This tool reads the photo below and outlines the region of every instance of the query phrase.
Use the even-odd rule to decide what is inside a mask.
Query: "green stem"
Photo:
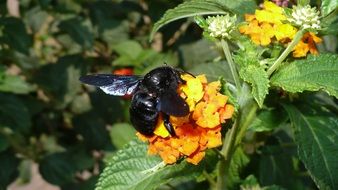
[[[229,65],[231,73],[235,83],[236,87],[239,93],[240,87],[240,82],[237,71],[236,72],[236,68],[231,55],[229,47],[227,41],[226,42],[223,38],[221,41],[221,45],[227,61]]]
[[[255,102],[250,95],[250,89],[246,83],[243,83],[243,88],[241,89],[242,93],[240,94],[239,101],[239,110],[241,110],[232,127],[228,132],[224,138],[223,142],[223,146],[221,150],[221,153],[223,157],[220,161],[218,167],[218,176],[216,184],[216,190],[222,190],[226,188],[226,181],[230,164],[231,158],[234,151],[241,141],[244,135],[247,128],[254,118],[258,106]]]
[[[226,176],[230,163],[234,142],[235,137],[238,129],[237,120],[236,120],[232,127],[226,135],[224,139],[222,148],[220,152],[222,154],[223,158],[222,160],[221,158],[218,168],[218,176],[217,180],[216,187],[217,190],[221,190],[225,188],[226,182]]]
[[[247,114],[245,114],[245,119],[242,123],[241,128],[239,131],[237,137],[236,135],[235,146],[236,146],[240,144],[243,137],[244,137],[245,133],[251,122],[252,122],[256,115],[256,111],[257,111],[258,106],[255,102],[251,104],[249,108],[248,106]]]
[[[283,52],[273,64],[268,70],[267,73],[269,77],[280,65],[285,59],[298,43],[300,41],[304,34],[304,30],[302,29],[295,34],[295,35],[292,41],[288,45],[286,49]]]
[[[211,175],[204,170],[203,173],[204,177],[206,178],[209,183],[211,187],[210,189],[215,189],[216,187],[216,183],[212,176],[209,176]]]

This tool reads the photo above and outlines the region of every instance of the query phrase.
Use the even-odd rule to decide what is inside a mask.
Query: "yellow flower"
[[[281,25],[276,25],[275,30],[275,36],[277,40],[283,43],[291,41],[291,39],[293,39],[295,34],[296,34],[297,31],[298,30],[289,24],[279,24]]]
[[[286,20],[286,16],[283,13],[283,9],[275,4],[268,1],[264,1],[264,10],[256,10],[254,15],[245,15],[245,20],[250,23],[239,28],[240,32],[246,34],[250,36],[252,41],[256,44],[265,46],[269,44],[276,39],[281,42],[288,41],[293,38],[296,32],[295,28],[289,24],[283,24],[282,22]]]
[[[282,24],[282,21],[286,20],[286,16],[283,13],[283,9],[274,3],[267,1],[265,1],[263,5],[264,9],[262,10],[256,10],[255,13],[256,19],[260,22],[265,22],[273,24]]]
[[[190,109],[190,114],[184,117],[176,117],[170,116],[170,121],[175,129],[176,137],[170,136],[163,123],[162,117],[160,117],[153,136],[149,137],[144,136],[139,133],[137,135],[141,140],[149,142],[148,154],[157,154],[162,158],[165,163],[170,164],[174,163],[180,158],[185,157],[188,162],[196,165],[204,158],[206,149],[218,147],[222,144],[221,137],[221,123],[225,123],[225,120],[231,118],[234,111],[234,107],[227,103],[228,97],[219,93],[221,85],[219,81],[213,82],[208,84],[204,75],[200,75],[195,78],[189,75],[183,75],[182,77],[186,82],[186,84],[179,86],[178,93],[188,102]]]

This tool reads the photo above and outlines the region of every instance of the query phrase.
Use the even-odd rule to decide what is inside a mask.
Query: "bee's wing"
[[[163,93],[160,97],[159,106],[159,110],[169,115],[180,117],[185,116],[189,113],[189,107],[187,103],[174,91],[172,91],[168,90],[167,92]]]
[[[80,81],[86,84],[93,85],[98,87],[106,93],[110,95],[118,96],[131,95],[137,87],[139,83],[142,78],[139,76],[131,75],[125,76],[127,75],[121,75],[101,74],[98,74],[94,75],[88,75],[80,77]]]

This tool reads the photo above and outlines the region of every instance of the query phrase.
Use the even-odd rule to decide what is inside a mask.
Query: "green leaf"
[[[226,82],[233,82],[233,79],[230,70],[229,65],[225,62],[212,62],[210,63],[199,64],[188,71],[196,75],[205,74],[209,82],[210,81],[215,81],[219,79],[219,77],[223,77]]]
[[[68,154],[66,153],[54,153],[43,158],[39,165],[39,170],[44,179],[50,183],[58,185],[62,185],[71,182],[75,174],[76,169],[76,165],[70,160]]]
[[[338,56],[333,54],[322,54],[317,56],[310,56],[306,59],[298,60],[291,63],[286,64],[282,67],[272,76],[271,80],[271,84],[282,88],[287,91],[292,92],[302,92],[306,90],[310,91],[314,91],[323,90],[329,94],[334,96],[338,99]]]
[[[13,95],[9,94],[4,94],[0,93],[0,126],[10,127],[13,131],[27,132],[31,125],[30,115],[28,110],[26,106],[24,105],[20,99]]]
[[[59,25],[60,30],[64,31],[69,34],[74,41],[82,46],[83,46],[84,49],[91,49],[93,45],[94,41],[94,39],[89,27],[85,25],[84,21],[81,19],[77,17],[76,17],[61,22]]]
[[[0,176],[0,189],[7,189],[9,184],[15,180],[19,173],[17,168],[19,164],[19,159],[15,157],[15,156],[12,152],[8,151],[7,151],[0,153],[0,161],[1,165]]]
[[[195,67],[196,65],[197,67],[201,64],[205,64],[205,63],[213,61],[215,58],[219,56],[219,53],[213,49],[213,43],[205,39],[201,39],[193,43],[185,44],[179,46],[179,50],[182,61],[184,64],[184,68],[190,69]]]
[[[259,113],[252,123],[249,127],[248,129],[257,132],[270,131],[278,127],[284,122],[285,122],[287,118],[285,113],[280,110],[276,110],[263,110],[259,112]]]
[[[333,12],[325,17],[321,20],[321,24],[323,28],[323,29],[321,33],[326,36],[325,37],[324,39],[325,41],[325,46],[328,46],[335,47],[336,45],[335,41],[329,40],[327,40],[328,37],[331,38],[330,35],[335,36],[337,36],[338,32],[338,30],[335,28],[338,28],[338,9],[335,9],[334,12]],[[328,52],[335,52],[335,49],[331,50],[329,48],[326,49],[330,51]]]
[[[37,6],[29,10],[25,13],[25,18],[24,16],[25,22],[33,32],[34,33],[38,33],[41,28],[46,21],[48,17],[49,16],[47,12],[41,10],[40,7]]]
[[[321,3],[321,13],[322,17],[324,17],[331,13],[333,11],[338,8],[338,1],[336,0],[322,0]]]
[[[33,41],[31,36],[27,33],[24,23],[20,19],[12,17],[2,17],[4,18],[0,18],[0,34],[1,32],[0,39],[0,44],[4,43],[8,45],[9,47],[27,55],[29,54],[29,48],[33,45]]]
[[[254,98],[260,107],[262,107],[265,98],[268,93],[269,85],[268,75],[264,69],[258,66],[253,65],[249,65],[241,68],[239,73],[242,79],[247,82],[251,84],[252,88],[252,94]]]
[[[255,1],[249,0],[240,0],[236,1],[230,0],[216,0],[224,6],[228,7],[231,11],[237,15],[237,16],[247,14],[254,13],[257,8],[257,5]]]
[[[5,92],[10,92],[18,94],[26,94],[35,90],[34,86],[28,83],[19,76],[10,75],[6,75],[1,79],[0,80],[0,91]]]
[[[110,130],[110,134],[111,140],[114,146],[120,149],[125,145],[129,143],[133,138],[135,138],[136,131],[135,130],[130,124],[126,123],[115,123]]]
[[[78,80],[80,76],[84,74],[84,70],[86,65],[86,60],[80,55],[76,54],[74,55],[68,55],[60,58],[56,64],[48,64],[40,68],[37,72],[34,77],[34,81],[45,91],[46,95],[51,96],[51,102],[54,103],[56,108],[62,108],[72,101],[81,89],[81,84],[79,80]]]
[[[94,175],[87,180],[83,181],[84,180],[79,180],[76,182],[69,184],[63,185],[61,189],[76,190],[91,190],[95,189],[95,185],[97,182],[98,178],[99,177]]]
[[[229,168],[229,172],[227,181],[227,185],[229,189],[235,189],[235,186],[241,182],[241,176],[240,178],[241,171],[249,162],[250,161],[249,159],[244,152],[242,148],[241,149],[240,147],[236,149],[231,159]]]
[[[297,5],[304,6],[308,5],[310,2],[310,0],[297,0]]]
[[[259,158],[259,168],[258,172],[259,176],[259,181],[262,186],[279,185],[288,189],[297,189],[298,180],[294,174],[293,161],[288,149],[284,149],[279,145],[268,145],[261,148],[261,154]],[[288,180],[284,180],[286,176],[288,176]]]
[[[150,39],[152,40],[154,35],[160,28],[169,23],[179,19],[201,15],[223,14],[227,13],[228,12],[226,7],[220,2],[215,1],[211,0],[194,0],[190,1],[187,1],[179,5],[173,9],[169,9],[163,16],[160,20],[155,23],[151,33],[150,35]]]
[[[89,148],[94,149],[104,149],[105,146],[110,142],[107,129],[106,130],[106,125],[104,121],[102,121],[102,117],[98,117],[95,113],[91,112],[88,112],[77,116],[73,118],[73,124],[75,129],[78,133],[82,135],[83,138],[85,143]]]
[[[143,48],[140,44],[135,41],[131,41],[125,41],[120,43],[113,47],[113,48],[121,57],[125,57],[124,56],[132,60],[136,59],[139,55],[142,52]]]
[[[338,121],[336,117],[321,116],[315,115],[306,115],[300,112],[298,109],[291,105],[284,105],[284,107],[290,116],[291,122],[295,130],[295,138],[298,148],[298,154],[305,166],[309,171],[313,179],[320,189],[338,189],[338,166],[337,162],[338,152],[338,145],[337,147],[338,139]]]
[[[243,182],[240,187],[240,189],[245,190],[263,190],[287,190],[279,186],[275,185],[261,187],[257,180],[255,176],[251,174],[252,175],[247,176],[245,180]]]
[[[201,171],[201,167],[190,164],[184,161],[178,164],[163,166],[163,163],[159,157],[147,155],[147,145],[139,141],[131,141],[125,148],[119,151],[110,159],[107,167],[106,167],[101,175],[97,184],[96,190],[104,190],[108,189],[113,190],[123,190],[127,189],[148,190],[154,189],[162,184],[169,182],[171,180],[181,178],[190,178],[199,175]]]
[[[6,136],[5,136],[2,134],[0,134],[0,152],[4,151],[5,150],[9,147],[9,144],[7,140]]]

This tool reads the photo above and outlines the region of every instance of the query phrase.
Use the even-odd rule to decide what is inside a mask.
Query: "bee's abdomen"
[[[130,118],[131,122],[136,130],[142,134],[148,136],[152,135],[157,123],[159,113],[157,109],[156,110],[157,103],[157,99],[144,92],[139,92],[134,95],[132,99],[132,103],[129,112],[130,110]]]

